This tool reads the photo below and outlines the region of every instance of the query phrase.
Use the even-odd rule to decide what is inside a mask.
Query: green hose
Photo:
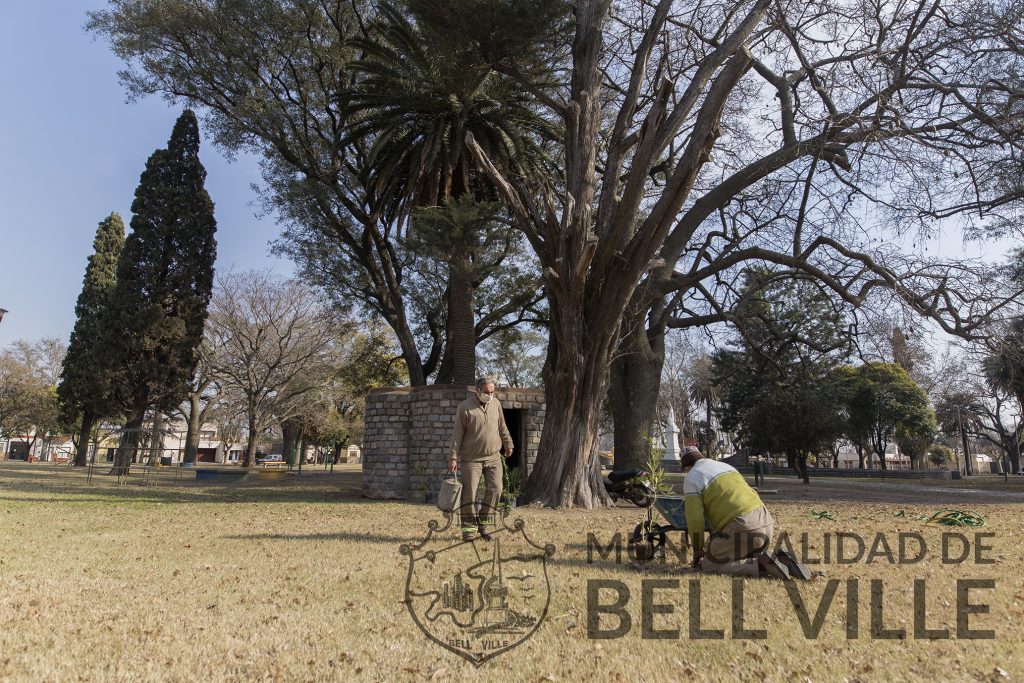
[[[986,523],[985,519],[979,514],[968,511],[956,510],[940,510],[931,516],[926,523],[933,523],[945,526],[966,527],[983,527]]]

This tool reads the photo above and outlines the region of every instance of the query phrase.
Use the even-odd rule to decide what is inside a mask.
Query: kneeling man
[[[774,520],[756,493],[736,469],[725,463],[704,458],[697,448],[687,447],[681,458],[682,471],[686,474],[683,488],[685,511],[689,539],[694,552],[694,567],[699,566],[702,571],[737,576],[766,576],[784,579],[790,578],[790,573],[784,562],[794,558],[773,556],[770,551],[774,530]],[[705,544],[705,522],[711,530],[709,541]]]

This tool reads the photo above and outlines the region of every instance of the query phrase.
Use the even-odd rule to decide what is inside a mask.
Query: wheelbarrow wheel
[[[653,561],[656,557],[663,556],[666,539],[665,531],[659,526],[655,525],[653,529],[648,530],[645,522],[636,525],[630,537],[630,549],[633,556],[638,562]]]

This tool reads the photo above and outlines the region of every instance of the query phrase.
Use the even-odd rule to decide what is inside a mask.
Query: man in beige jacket
[[[498,501],[502,487],[502,464],[500,458],[512,455],[513,443],[505,422],[501,404],[494,396],[495,382],[487,377],[477,381],[476,393],[459,405],[455,419],[448,469],[453,473],[461,467],[463,485],[460,504],[461,529],[464,542],[473,540],[477,530],[483,539],[489,541],[492,537],[487,527],[494,524]],[[476,511],[476,495],[481,476],[485,481],[485,491],[478,515]]]

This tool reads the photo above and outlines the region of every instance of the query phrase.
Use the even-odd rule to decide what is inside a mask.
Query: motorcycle
[[[615,502],[620,499],[628,500],[638,507],[648,507],[652,504],[654,497],[654,491],[647,479],[649,475],[644,469],[631,469],[611,472],[602,479],[607,492]]]

